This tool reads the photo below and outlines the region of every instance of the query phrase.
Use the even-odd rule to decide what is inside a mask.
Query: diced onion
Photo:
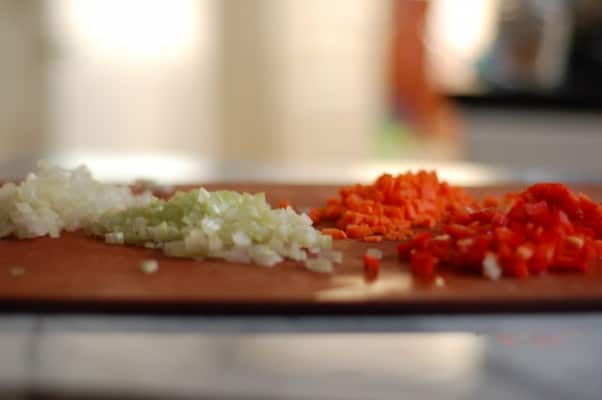
[[[201,188],[190,192],[178,192],[169,200],[154,199],[145,207],[131,207],[121,211],[104,213],[90,229],[93,234],[108,236],[112,233],[122,233],[124,243],[148,246],[153,243],[169,256],[197,259],[213,258],[242,263],[253,263],[268,267],[273,266],[287,258],[298,261],[304,261],[307,269],[332,271],[332,262],[342,262],[342,253],[331,250],[332,238],[314,229],[310,218],[303,214],[297,214],[292,208],[272,209],[262,193],[254,195],[229,191],[211,192]],[[308,259],[308,252],[317,257]]]
[[[122,232],[110,232],[105,235],[105,242],[109,244],[124,244],[124,236]]]
[[[88,169],[84,165],[72,170],[61,169],[41,160],[38,164],[38,171],[29,175],[26,180],[18,185],[11,183],[6,184],[0,188],[0,237],[14,235],[19,238],[29,238],[47,235],[57,238],[63,229],[70,231],[86,227],[104,213],[110,210],[124,209],[131,206],[148,204],[153,196],[148,192],[135,196],[129,188],[101,183],[93,178]]]
[[[487,252],[483,260],[482,267],[483,265],[483,274],[488,278],[492,280],[496,280],[500,278],[502,271],[499,265],[497,258],[495,254],[491,252]]]
[[[9,270],[10,275],[13,277],[19,277],[24,275],[25,274],[25,270],[23,267],[17,266],[12,266]]]
[[[108,244],[133,244],[150,248],[162,249],[167,256],[197,259],[216,258],[234,262],[273,266],[286,258],[304,262],[308,269],[324,272],[332,272],[332,262],[341,262],[343,253],[332,251],[332,238],[314,229],[310,218],[305,214],[297,214],[292,208],[272,209],[263,193],[253,195],[231,191],[210,192],[204,188],[188,192],[178,192],[167,201],[156,198],[149,191],[135,196],[128,187],[109,185],[96,181],[84,165],[72,170],[61,169],[41,161],[35,174],[31,174],[19,185],[9,183],[0,188],[0,237],[14,235],[20,238],[26,238],[47,235],[57,238],[62,230],[86,229],[90,233],[102,237]],[[156,269],[156,260],[146,260],[140,266],[147,272]],[[153,182],[138,182],[139,187],[153,187]],[[309,258],[308,252],[316,257]]]
[[[144,260],[140,263],[140,267],[143,272],[147,274],[151,274],[155,273],[158,269],[159,268],[158,263],[158,261],[153,259],[147,259],[149,260]]]
[[[373,248],[368,248],[365,254],[365,255],[369,257],[375,258],[380,260],[383,256],[383,252],[381,250]]]
[[[310,270],[315,272],[328,273],[333,273],[333,267],[332,262],[324,258],[312,258],[306,260],[305,263],[306,268]]]

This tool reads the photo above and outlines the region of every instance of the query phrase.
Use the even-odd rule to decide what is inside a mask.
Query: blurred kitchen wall
[[[37,157],[47,153],[74,153],[81,157],[112,153],[167,153],[175,155],[233,160],[354,159],[369,157],[369,141],[386,113],[386,55],[389,47],[390,1],[352,0],[246,0],[0,0],[0,55],[0,78],[5,82],[0,93],[0,120],[1,158]]]
[[[600,108],[583,113],[567,109],[587,98],[600,101],[602,6],[595,0],[176,0],[0,0],[0,160],[36,159],[49,154],[65,153],[70,163],[90,161],[95,155],[148,153],[170,155],[172,159],[219,159],[249,161],[353,161],[365,159],[410,160],[465,160],[525,167],[598,168],[597,155],[602,147]],[[562,104],[550,110],[537,102],[549,98]]]
[[[47,141],[46,112],[47,101],[46,72],[46,39],[43,21],[44,17],[42,3],[35,0],[1,0],[0,5],[0,159],[15,159],[41,153]]]
[[[377,132],[386,113],[387,71],[386,59],[390,44],[391,1],[349,0],[266,0],[248,1],[226,0],[220,2],[220,55],[219,66],[222,98],[221,113],[222,154],[227,160],[244,158],[280,160],[295,159],[311,160],[320,159],[355,159],[368,157],[370,138]]]
[[[164,152],[205,156],[212,154],[215,140],[213,121],[213,98],[212,85],[214,73],[214,2],[205,0],[47,0],[45,4],[52,55],[49,65],[47,100],[49,104],[49,145],[51,151],[107,152]]]

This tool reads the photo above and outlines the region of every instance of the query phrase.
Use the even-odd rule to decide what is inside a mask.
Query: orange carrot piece
[[[368,225],[359,225],[351,224],[353,225],[348,225],[345,231],[347,233],[348,237],[355,238],[362,238],[366,236],[372,235],[372,231]]]
[[[327,235],[331,236],[334,240],[346,239],[347,238],[347,234],[343,231],[339,229],[333,228],[325,228],[321,230],[321,233]]]
[[[288,207],[292,207],[291,203],[289,201],[285,200],[280,200],[278,204],[278,208],[284,209]]]
[[[383,236],[379,235],[368,235],[370,236],[365,236],[363,239],[364,241],[372,243],[377,243],[382,242],[383,238]]]
[[[313,208],[315,209],[311,209],[308,214],[310,218],[313,222],[315,224],[319,222],[320,222],[322,214],[321,210],[319,209]]]

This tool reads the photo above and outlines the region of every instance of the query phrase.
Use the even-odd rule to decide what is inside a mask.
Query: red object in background
[[[428,58],[424,43],[424,37],[428,5],[428,1],[418,0],[412,1],[398,0],[394,2],[393,23],[393,33],[391,49],[391,101],[396,113],[419,133],[430,135],[447,136],[454,136],[459,133],[457,117],[452,106],[438,90],[429,78],[427,69]]]

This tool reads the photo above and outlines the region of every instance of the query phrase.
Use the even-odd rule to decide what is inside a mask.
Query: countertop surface
[[[20,399],[39,398],[157,399],[165,398],[282,399],[385,399],[398,398],[421,399],[509,399],[598,399],[602,384],[599,378],[602,365],[602,349],[599,345],[602,316],[596,313],[587,314],[368,316],[219,316],[4,315],[0,319],[0,397]]]

